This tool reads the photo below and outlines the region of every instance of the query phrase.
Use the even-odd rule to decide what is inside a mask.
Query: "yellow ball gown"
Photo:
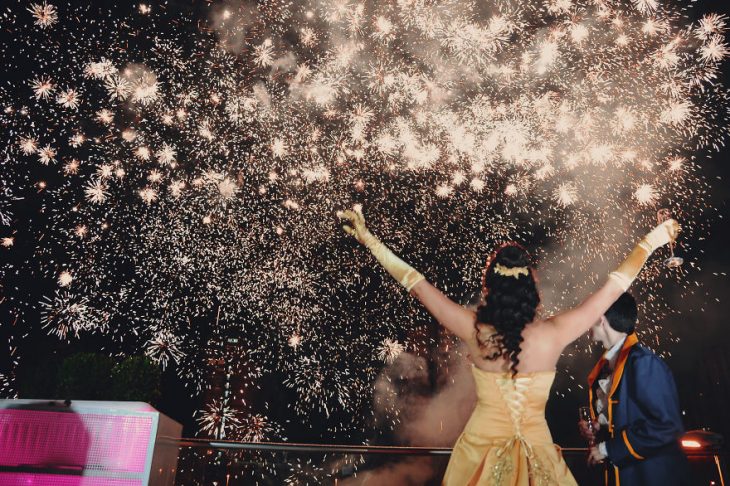
[[[446,486],[532,486],[577,485],[563,458],[559,447],[554,444],[545,417],[545,407],[555,375],[555,371],[520,373],[513,378],[510,373],[484,371],[472,365],[477,394],[477,405],[454,447],[442,484]]]

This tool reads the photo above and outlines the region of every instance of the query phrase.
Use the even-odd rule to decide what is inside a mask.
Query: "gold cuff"
[[[617,269],[609,274],[609,278],[613,279],[624,291],[628,290],[632,283],[638,275],[650,255],[653,252],[647,248],[647,244],[643,239],[631,252]]]
[[[425,278],[422,274],[415,270],[416,269],[411,268],[404,276],[400,283],[409,293],[413,287],[418,283],[423,280],[425,280]]]

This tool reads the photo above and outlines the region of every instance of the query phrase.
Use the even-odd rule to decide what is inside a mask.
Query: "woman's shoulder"
[[[498,335],[498,331],[492,324],[477,322],[475,325],[475,329],[473,335],[475,339],[482,343],[490,342]],[[552,324],[549,320],[541,319],[537,319],[524,327],[522,333],[524,338],[525,337],[530,334],[540,335],[546,332],[550,332],[553,328]]]
[[[475,331],[480,340],[484,340],[482,339],[493,335],[497,332],[495,327],[490,324],[478,322],[475,325]]]
[[[548,345],[552,345],[555,341],[555,327],[550,319],[536,319],[525,327],[522,332],[522,336],[525,341],[533,343],[540,343],[541,347]]]
[[[498,333],[494,326],[484,323],[476,323],[470,344],[479,350],[479,355],[482,357],[492,354],[498,349],[498,342],[497,344]]]
[[[536,332],[540,333],[553,331],[555,327],[553,322],[551,318],[536,318],[532,322],[525,326],[525,331],[530,332]]]

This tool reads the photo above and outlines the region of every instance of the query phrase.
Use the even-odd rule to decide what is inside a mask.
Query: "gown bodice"
[[[520,373],[513,377],[511,373],[485,371],[473,366],[472,371],[476,383],[477,401],[474,411],[454,447],[442,484],[448,486],[578,486],[563,459],[559,448],[552,443],[552,437],[545,418],[545,408],[555,376],[555,371]]]
[[[555,371],[545,371],[529,373],[519,373],[513,378],[511,373],[484,371],[472,365],[472,370],[476,385],[477,403],[474,411],[465,428],[466,432],[485,438],[505,438],[520,436],[531,444],[552,444],[552,438],[545,417],[545,408],[555,376]]]

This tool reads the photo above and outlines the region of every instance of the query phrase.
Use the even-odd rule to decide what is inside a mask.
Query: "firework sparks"
[[[701,58],[705,63],[714,63],[719,62],[726,58],[730,52],[727,45],[724,42],[722,37],[718,35],[714,35],[708,40],[709,41],[700,48]]]
[[[79,93],[73,89],[68,89],[58,94],[56,99],[57,103],[62,106],[66,108],[74,109],[78,109],[80,101],[81,101]]]
[[[37,139],[30,137],[24,137],[19,140],[19,145],[22,151],[25,155],[29,155],[34,153],[38,150]]]
[[[39,78],[33,81],[31,85],[35,95],[36,99],[41,99],[46,100],[50,98],[50,96],[54,89],[54,85],[50,77],[44,78]]]
[[[201,427],[201,431],[207,433],[217,439],[224,439],[229,432],[237,430],[241,426],[241,422],[238,417],[238,413],[220,400],[214,400],[208,404],[204,410],[199,411],[199,415],[196,419]]]
[[[107,188],[102,181],[99,180],[95,181],[91,181],[87,186],[85,191],[87,199],[92,203],[97,204],[102,204],[107,200],[108,196]]]
[[[57,152],[54,148],[49,145],[46,145],[38,151],[39,159],[40,162],[45,165],[56,162],[56,158]]]
[[[58,21],[58,15],[56,7],[44,1],[42,4],[32,4],[28,11],[32,14],[35,19],[35,24],[44,29],[51,27]]]
[[[160,331],[154,338],[149,341],[145,347],[145,354],[153,361],[160,364],[163,370],[167,367],[169,361],[171,361],[177,364],[184,357],[184,353],[180,349],[180,337],[167,331]]]
[[[405,351],[405,347],[397,341],[389,338],[386,338],[380,345],[378,349],[378,358],[387,364],[391,364],[397,359],[399,355]]]
[[[321,412],[332,420],[346,412],[361,419],[330,425],[331,430],[364,430],[374,374],[405,351],[431,344],[405,335],[402,323],[424,320],[388,283],[364,297],[375,313],[365,315],[353,301],[374,278],[368,259],[356,259],[332,220],[335,209],[363,202],[377,232],[408,254],[433,281],[461,298],[480,277],[476,263],[500,240],[529,240],[545,230],[560,242],[591,240],[590,252],[576,258],[575,267],[586,270],[597,255],[606,260],[623,250],[582,223],[619,213],[626,228],[654,224],[654,205],[682,206],[683,227],[690,229],[707,193],[696,151],[721,145],[727,128],[725,89],[716,84],[721,64],[728,56],[725,16],[707,15],[692,25],[683,10],[661,0],[610,2],[587,0],[491,1],[485,9],[468,2],[396,2],[384,9],[371,4],[324,0],[300,3],[264,2],[256,7],[210,5],[222,22],[210,22],[181,13],[163,29],[159,10],[142,4],[127,18],[107,18],[89,5],[60,20],[56,7],[44,2],[7,10],[18,19],[18,44],[38,46],[25,54],[33,67],[12,90],[3,88],[4,122],[12,132],[4,149],[3,189],[10,196],[0,201],[0,223],[14,236],[22,225],[37,241],[17,240],[37,249],[25,270],[61,290],[42,305],[47,332],[66,340],[99,330],[123,353],[136,346],[162,367],[172,366],[194,390],[206,389],[199,348],[206,348],[205,333],[219,324],[209,310],[220,305],[223,320],[238,323],[253,377],[268,372],[283,373],[282,385],[296,398],[291,408],[302,417]],[[263,440],[273,423],[259,410],[251,410],[248,421],[224,401],[210,402],[197,420],[204,433]],[[43,209],[31,220],[17,219],[12,196],[27,187],[29,179]],[[559,248],[541,263],[552,270],[565,256]],[[1,243],[14,255],[13,237],[6,235]],[[572,294],[553,295],[553,303],[571,301]],[[11,44],[2,46],[8,58],[19,55]],[[459,272],[444,269],[444,254]],[[583,290],[595,281],[587,270]]]
[[[78,337],[82,331],[98,330],[100,324],[98,316],[90,306],[87,297],[79,297],[65,291],[57,291],[53,298],[47,298],[41,301],[41,318],[44,328],[61,339],[65,339],[71,336]]]
[[[73,278],[72,274],[68,271],[63,271],[59,274],[57,282],[60,287],[66,287],[70,286],[74,279]]]
[[[247,442],[261,442],[267,440],[282,440],[282,428],[277,424],[273,422],[266,416],[259,414],[250,414],[241,421],[240,434],[240,439]]]
[[[128,98],[133,89],[131,83],[123,77],[119,76],[109,76],[105,82],[105,86],[108,96],[113,100],[124,100]]]

